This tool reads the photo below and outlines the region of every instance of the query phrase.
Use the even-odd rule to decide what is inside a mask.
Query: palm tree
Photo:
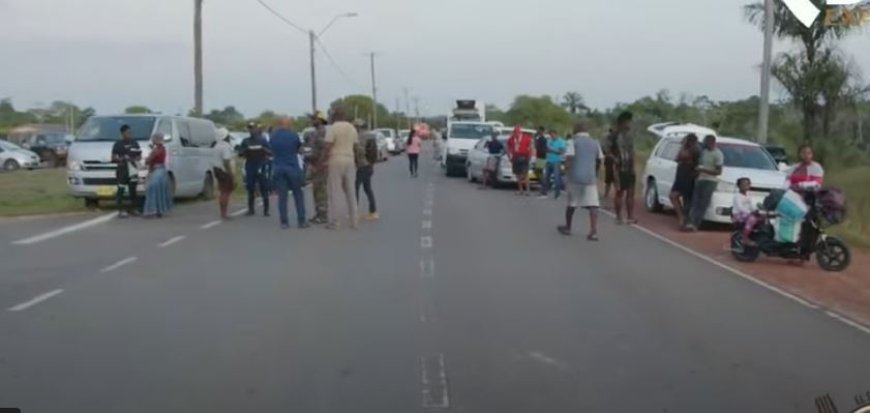
[[[588,108],[585,104],[584,99],[579,92],[568,91],[570,92],[566,92],[563,98],[562,106],[568,109],[573,115],[577,114],[579,110],[588,110]]]
[[[842,101],[841,96],[847,92],[848,81],[852,76],[843,59],[831,43],[853,32],[856,27],[826,24],[825,19],[820,17],[808,28],[797,19],[783,2],[774,1],[774,35],[779,38],[794,41],[801,45],[801,50],[796,53],[784,53],[777,57],[772,66],[771,73],[789,94],[794,104],[802,111],[804,140],[811,141],[814,134],[820,132],[824,135],[829,131],[826,125],[818,132],[818,116],[828,117],[837,104]],[[754,3],[744,6],[746,19],[763,30],[764,10],[764,3]],[[824,82],[825,75],[846,74],[846,78],[839,82]],[[810,0],[819,10],[826,10],[826,0]],[[827,124],[830,119],[822,119],[823,124]],[[824,106],[820,105],[820,101],[826,102]]]
[[[202,116],[203,112],[203,77],[202,30],[202,6],[203,0],[194,0],[195,13],[194,14],[194,40],[195,54],[194,58],[195,96],[195,100],[194,111],[197,116]]]

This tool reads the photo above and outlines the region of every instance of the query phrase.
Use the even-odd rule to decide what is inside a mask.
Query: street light
[[[350,18],[357,17],[359,13],[353,12],[347,12],[335,16],[317,35],[313,30],[309,30],[310,54],[311,85],[312,101],[312,115],[316,114],[317,110],[316,74],[315,73],[315,41],[320,37],[338,20],[342,18]]]

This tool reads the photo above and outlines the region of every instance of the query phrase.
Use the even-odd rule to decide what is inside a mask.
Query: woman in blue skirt
[[[147,183],[144,213],[145,217],[155,217],[160,218],[168,212],[172,206],[172,198],[169,175],[166,169],[167,152],[164,143],[164,136],[159,133],[152,136],[152,149],[145,161],[149,171]]]

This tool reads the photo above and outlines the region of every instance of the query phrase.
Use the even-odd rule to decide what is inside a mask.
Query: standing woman
[[[229,131],[225,128],[220,128],[217,132],[218,141],[215,147],[221,160],[221,166],[213,168],[213,172],[218,184],[219,195],[218,198],[220,214],[221,219],[229,221],[228,208],[230,197],[235,188],[235,165],[234,160],[236,155],[229,140]]]
[[[693,194],[694,186],[697,175],[696,169],[698,165],[700,155],[699,140],[695,134],[689,134],[683,139],[681,147],[676,160],[678,164],[674,181],[669,197],[676,213],[680,228],[686,224],[685,217],[689,209]]]
[[[412,177],[418,177],[418,166],[419,156],[421,149],[421,140],[419,136],[417,136],[416,130],[412,128],[410,131],[406,144],[407,148],[406,149],[408,155],[410,172]]]
[[[172,206],[172,196],[170,188],[170,181],[166,167],[167,153],[164,143],[164,135],[160,133],[152,135],[152,149],[145,162],[149,172],[144,211],[145,217],[155,217],[160,218],[168,212]]]

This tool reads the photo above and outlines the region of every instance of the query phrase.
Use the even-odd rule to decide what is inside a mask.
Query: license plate
[[[110,197],[115,195],[117,190],[117,188],[113,186],[102,186],[97,188],[96,192],[97,196],[104,197]]]

